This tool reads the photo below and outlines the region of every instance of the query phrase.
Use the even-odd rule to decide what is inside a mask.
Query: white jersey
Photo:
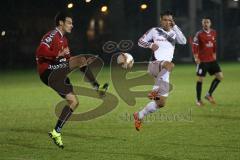
[[[154,52],[154,59],[160,61],[172,61],[174,52],[175,46],[176,43],[181,44],[186,44],[186,39],[185,37],[177,25],[176,25],[168,32],[164,30],[164,29],[160,27],[156,27],[151,29],[147,32],[139,39],[138,44],[140,46],[146,48],[151,48],[151,46],[154,42],[155,43],[160,47]]]

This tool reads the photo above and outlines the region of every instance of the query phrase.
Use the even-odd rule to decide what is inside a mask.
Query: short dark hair
[[[210,20],[213,19],[209,16],[204,16],[203,15],[202,20],[204,19],[208,19]]]
[[[68,17],[72,18],[72,14],[66,11],[61,11],[57,13],[55,17],[55,23],[57,27],[59,25],[59,21],[65,21],[67,17]]]
[[[168,10],[167,11],[163,11],[160,15],[160,17],[162,17],[166,15],[169,15],[174,16],[174,13]]]

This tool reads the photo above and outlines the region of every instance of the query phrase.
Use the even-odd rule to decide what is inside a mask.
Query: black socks
[[[197,81],[196,87],[197,97],[197,101],[200,101],[201,99],[202,86],[202,82]]]
[[[61,114],[59,118],[55,127],[56,132],[60,133],[62,128],[65,123],[69,118],[72,114],[73,110],[68,106],[65,106],[63,109]]]
[[[220,80],[216,78],[212,81],[210,88],[208,92],[209,95],[212,96],[212,94],[217,87],[220,82]]]

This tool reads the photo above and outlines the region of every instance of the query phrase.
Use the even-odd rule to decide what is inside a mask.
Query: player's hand
[[[195,58],[195,62],[196,64],[200,64],[200,62],[199,58]]]
[[[171,21],[171,27],[174,27],[176,24],[173,18]]]
[[[216,58],[216,54],[213,54],[213,55],[214,60],[218,59]]]
[[[160,47],[155,43],[153,43],[150,48],[151,48],[151,50],[155,51]]]
[[[58,57],[64,56],[71,53],[70,52],[70,51],[68,47],[65,48],[59,52]]]

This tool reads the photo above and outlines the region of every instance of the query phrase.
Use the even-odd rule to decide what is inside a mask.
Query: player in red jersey
[[[192,49],[195,61],[197,65],[197,71],[196,69],[198,79],[197,80],[196,89],[197,95],[197,99],[196,103],[199,107],[200,106],[204,105],[201,99],[202,83],[204,78],[205,77],[207,72],[211,75],[215,75],[215,77],[211,84],[211,85],[208,92],[205,97],[205,99],[209,101],[210,103],[215,104],[215,101],[212,95],[214,91],[220,82],[223,78],[223,74],[219,65],[216,60],[216,31],[212,29],[211,28],[211,22],[210,18],[206,17],[202,19],[202,30],[198,31],[195,36],[193,40],[192,47]]]
[[[72,16],[66,12],[59,12],[55,18],[56,28],[44,35],[36,52],[36,56],[38,71],[41,79],[43,83],[55,90],[59,95],[67,100],[68,104],[64,107],[60,116],[53,131],[49,132],[49,136],[53,139],[54,143],[61,148],[63,148],[63,143],[61,137],[61,130],[66,121],[69,119],[73,111],[77,108],[78,104],[78,100],[76,96],[73,91],[73,87],[67,75],[71,71],[76,68],[80,68],[80,69],[85,75],[89,81],[97,91],[102,94],[106,92],[109,84],[105,83],[104,86],[99,88],[99,84],[88,67],[87,66],[95,58],[87,58],[83,56],[77,56],[71,57],[67,39],[64,34],[71,33],[73,26]]]

